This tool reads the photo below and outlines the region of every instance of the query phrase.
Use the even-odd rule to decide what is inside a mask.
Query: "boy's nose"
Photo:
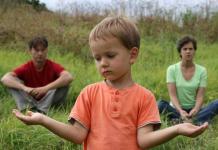
[[[102,59],[101,62],[101,66],[103,67],[108,66],[108,61],[106,59]]]

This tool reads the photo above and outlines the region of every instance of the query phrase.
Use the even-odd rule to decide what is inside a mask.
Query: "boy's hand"
[[[196,126],[190,123],[186,123],[180,124],[177,125],[177,131],[179,135],[182,135],[190,137],[195,137],[199,135],[205,131],[208,127],[208,123],[206,121],[204,124],[200,126]]]
[[[23,114],[19,111],[15,109],[14,108],[13,113],[19,120],[20,120],[27,125],[35,125],[42,124],[42,120],[44,115],[40,113],[36,113],[29,111],[28,111],[26,115]]]

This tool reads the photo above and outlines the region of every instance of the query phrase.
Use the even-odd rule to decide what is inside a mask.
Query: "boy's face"
[[[40,45],[39,44],[36,48],[32,48],[30,51],[30,53],[32,57],[32,59],[35,65],[37,65],[37,67],[39,67],[43,66],[47,58],[47,52],[48,52],[47,48],[44,48],[44,46]]]
[[[107,40],[100,39],[93,41],[90,42],[90,46],[93,57],[94,57],[97,68],[101,75],[106,79],[113,82],[127,80],[131,79],[131,64],[133,64],[134,63],[136,58],[137,58],[138,50],[137,48],[133,48],[129,50],[125,47],[123,45],[117,38],[113,37],[109,38],[105,39]]]

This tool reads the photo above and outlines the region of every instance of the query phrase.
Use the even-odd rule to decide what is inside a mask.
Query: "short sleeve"
[[[175,75],[175,66],[173,65],[169,66],[167,69],[166,78],[166,82],[169,83],[175,83],[176,80]]]
[[[145,95],[144,100],[142,100],[141,105],[139,110],[138,119],[138,127],[142,127],[149,124],[153,124],[158,126],[159,128],[160,124],[160,117],[157,105],[156,100],[153,94],[149,91],[149,93]]]
[[[65,70],[64,67],[59,64],[53,62],[53,68],[55,72],[57,75],[58,76],[60,76],[60,73]]]
[[[207,73],[206,68],[203,68],[202,71],[200,79],[200,87],[206,87],[207,83]]]
[[[91,107],[91,105],[89,95],[89,91],[87,87],[86,88],[82,90],[76,101],[74,106],[73,107],[69,116],[69,120],[73,118],[74,119],[80,123],[85,127],[88,129],[90,128],[91,116],[91,111],[90,113]]]
[[[25,72],[26,73],[27,68],[27,64],[24,64],[14,69],[13,71],[17,76],[18,78],[23,79],[24,77]]]

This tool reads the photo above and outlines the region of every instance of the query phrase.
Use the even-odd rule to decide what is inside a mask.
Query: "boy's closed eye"
[[[98,62],[101,61],[101,57],[99,56],[93,56],[94,60]]]
[[[112,58],[113,58],[118,54],[114,52],[107,52],[105,55],[106,57],[111,59]]]
[[[106,55],[108,59],[109,57],[110,59],[115,57],[117,55],[115,54],[108,54]]]
[[[93,58],[97,61],[101,61],[102,57],[106,57],[107,58],[112,59],[118,54],[114,53],[106,53],[105,56],[93,56]]]

